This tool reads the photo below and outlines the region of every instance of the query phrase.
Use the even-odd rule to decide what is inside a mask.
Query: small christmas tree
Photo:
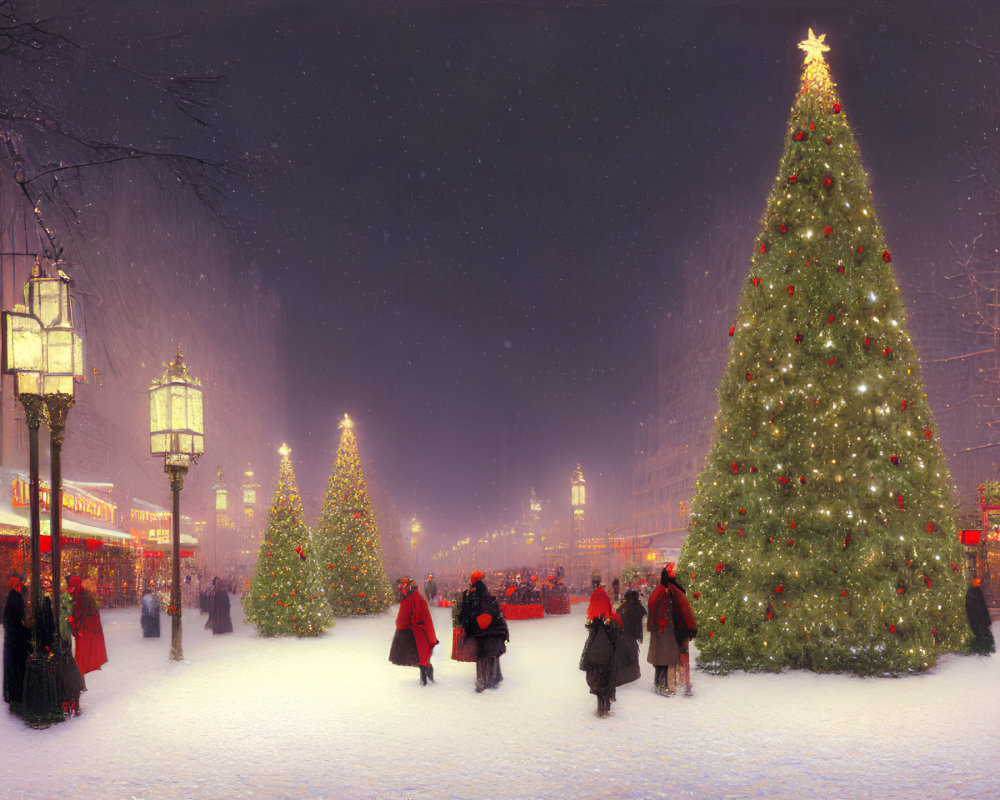
[[[920,378],[917,354],[906,331],[905,310],[856,145],[823,56],[828,46],[810,30],[800,91],[792,108],[784,152],[743,288],[726,369],[718,391],[719,408],[713,444],[695,490],[689,534],[682,548],[678,577],[686,582],[698,623],[699,664],[710,670],[779,670],[786,667],[865,674],[892,674],[929,669],[940,653],[960,648],[968,639],[960,549],[956,536],[949,474]]]
[[[251,582],[243,601],[247,621],[255,625],[262,636],[317,636],[334,623],[325,595],[319,558],[310,544],[310,534],[303,521],[302,503],[299,495],[290,457],[290,449],[283,445],[280,450],[281,456],[278,484],[273,498],[266,529]]]
[[[385,572],[377,524],[363,474],[352,421],[346,414],[339,427],[342,432],[333,472],[329,480],[315,534],[325,554],[327,596],[335,614],[339,616],[380,613],[392,603],[392,593]]]

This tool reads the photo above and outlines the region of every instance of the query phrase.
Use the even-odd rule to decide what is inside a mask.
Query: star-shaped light
[[[343,420],[339,423],[338,428],[341,429],[345,429],[349,430],[353,427],[353,423],[349,416],[345,413]]]
[[[806,64],[816,60],[823,61],[823,52],[829,51],[830,47],[824,43],[826,34],[822,34],[817,38],[810,27],[808,30],[808,38],[798,44],[799,48],[806,52]]]
[[[286,458],[290,456],[291,450],[287,445],[288,444],[283,443],[279,449],[279,452],[281,456]]]

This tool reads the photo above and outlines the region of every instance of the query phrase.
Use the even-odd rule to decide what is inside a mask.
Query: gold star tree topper
[[[811,27],[808,31],[808,38],[798,44],[799,48],[805,51],[807,64],[815,60],[823,61],[823,53],[829,51],[830,47],[824,43],[826,34],[816,37]]]

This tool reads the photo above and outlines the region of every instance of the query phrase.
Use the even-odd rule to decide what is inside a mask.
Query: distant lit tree
[[[866,674],[891,674],[928,669],[941,653],[963,647],[970,635],[964,612],[963,558],[956,535],[949,474],[922,386],[918,358],[906,329],[906,314],[856,144],[822,53],[829,48],[809,31],[801,88],[792,107],[783,154],[742,290],[726,370],[718,390],[719,408],[713,444],[695,490],[688,536],[681,551],[679,575],[687,584],[699,625],[700,665],[711,670],[780,670],[787,667]]]
[[[340,424],[341,436],[333,472],[328,483],[319,520],[314,535],[325,554],[327,596],[335,614],[339,616],[370,614],[383,612],[392,602],[392,592],[386,576],[378,527],[364,477],[352,421],[346,414]]]
[[[247,621],[255,625],[262,636],[318,636],[334,623],[324,592],[319,557],[310,543],[310,534],[303,520],[302,506],[288,448],[282,446],[278,483],[272,502],[267,525],[250,586],[243,600]]]

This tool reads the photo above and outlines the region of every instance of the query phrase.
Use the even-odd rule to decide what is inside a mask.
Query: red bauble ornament
[[[753,473],[754,473],[757,471],[757,467],[754,465],[753,464],[750,468],[750,472]]]
[[[904,510],[904,496],[901,494],[897,496],[897,502],[900,510]]]
[[[789,295],[794,295],[795,290],[793,285],[788,285],[787,290]]]
[[[783,223],[781,223],[779,227],[780,232],[783,233],[787,233],[788,229],[787,224]]]
[[[797,175],[794,174],[789,177],[788,182],[793,184],[798,182],[797,181]]]
[[[806,479],[804,476],[800,476],[800,479],[799,477],[800,484],[804,484],[803,485],[806,483]]]
[[[725,564],[720,562],[716,565],[715,569],[717,573],[721,573],[724,569],[725,568]]]
[[[744,536],[744,531],[741,529],[737,529],[737,532],[739,536]]]
[[[791,546],[795,545],[794,544],[794,540],[790,538],[787,540],[787,544]]]
[[[830,358],[828,361],[828,365],[832,365],[831,366],[836,363],[837,359],[835,358]]]
[[[845,267],[842,262],[839,262],[837,268],[837,272],[842,274],[846,272]]]
[[[815,131],[815,123],[813,122],[814,123],[810,123],[810,131]]]
[[[725,615],[721,615],[723,616],[720,616],[720,622],[721,624],[725,624],[726,619]]]
[[[717,531],[720,533],[724,533],[725,529],[724,525],[720,523],[717,523]]]
[[[778,585],[775,589],[775,593],[782,593],[784,590],[784,586],[782,585]]]
[[[823,180],[823,184],[825,188],[831,188],[833,184],[833,179],[829,176],[824,176]]]
[[[751,279],[752,284],[755,286],[759,286],[761,279],[757,277],[755,277]]]
[[[887,348],[883,348],[883,352],[882,350],[883,355],[888,356],[886,357],[891,356],[892,352],[892,348],[888,347]]]
[[[833,140],[832,137],[827,136],[829,137],[826,137],[825,142],[829,145],[830,143],[831,145]]]
[[[838,114],[840,113],[841,109],[841,104],[839,103],[834,103],[832,109],[833,107],[833,113]]]
[[[803,340],[803,336],[801,333],[797,333],[794,338],[797,343],[799,343]]]
[[[701,592],[694,592],[693,595],[694,598],[697,599],[701,597]]]
[[[801,141],[805,138],[805,134],[804,131],[800,130],[794,134],[795,141]]]
[[[767,249],[767,244],[766,242],[762,242],[759,251],[761,255],[765,254]]]
[[[753,376],[754,377],[752,373],[748,371],[745,376],[745,377],[748,382],[753,380]]]
[[[790,526],[793,530],[796,526],[796,523],[794,519],[792,520],[790,520]]]
[[[890,624],[889,626],[890,632],[895,633],[896,633],[896,628],[894,624]]]
[[[735,330],[735,326],[732,326],[729,330],[729,334],[727,334],[731,337],[734,336]]]
[[[745,508],[742,507],[738,509],[738,510],[741,515],[746,515],[747,512]]]
[[[713,638],[715,637],[715,633],[710,631],[708,635],[709,635],[709,637]]]
[[[891,253],[888,251],[883,251],[882,256],[883,261],[887,263],[891,262],[892,258]]]
[[[892,464],[897,465],[899,464],[899,456],[895,454],[894,454],[890,456],[890,460]]]
[[[833,230],[832,226],[827,225],[824,229],[824,237],[828,237],[832,234]]]
[[[787,478],[783,476],[780,476],[776,479],[781,483],[786,484],[789,482]]]
[[[730,469],[734,474],[739,473],[740,470],[738,462],[734,461],[731,465]]]
[[[901,401],[901,410],[905,411],[907,407],[907,402],[905,399]]]
[[[835,315],[830,315],[828,319],[828,323],[833,323],[835,320]]]
[[[934,530],[934,526],[933,522],[928,522],[926,526],[925,525],[925,529],[928,533],[932,533]]]
[[[929,429],[925,429],[925,438],[926,440],[930,440],[932,436],[931,430]]]
[[[864,249],[862,245],[859,245],[857,248],[857,253],[862,254]]]
[[[841,592],[842,596],[846,598],[847,596],[847,591],[845,590],[841,590]]]

